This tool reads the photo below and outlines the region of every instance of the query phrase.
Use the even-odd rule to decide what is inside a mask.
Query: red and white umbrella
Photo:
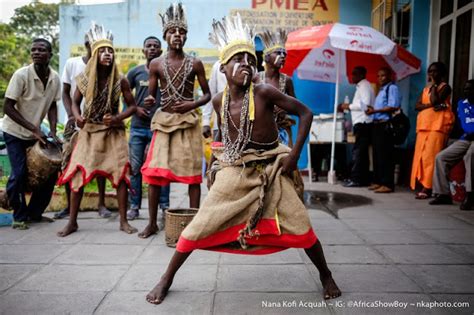
[[[302,79],[336,83],[334,110],[333,131],[330,172],[328,178],[331,183],[335,181],[334,165],[335,133],[339,86],[340,81],[346,82],[351,80],[351,72],[355,66],[364,66],[367,70],[367,79],[372,82],[376,82],[376,75],[378,70],[383,67],[388,67],[392,69],[397,79],[400,80],[410,75],[420,71],[421,60],[373,28],[366,26],[354,26],[335,23],[325,25],[308,27],[297,30],[288,34],[288,38],[285,46],[288,53],[285,64],[281,71],[289,75],[295,72],[298,78]]]

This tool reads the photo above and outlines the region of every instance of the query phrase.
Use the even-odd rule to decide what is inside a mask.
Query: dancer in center
[[[158,231],[157,220],[158,205],[160,193],[160,186],[165,186],[172,182],[179,182],[189,185],[190,208],[199,208],[201,191],[200,186],[202,179],[202,139],[197,108],[207,103],[211,97],[202,62],[184,53],[183,48],[186,40],[187,30],[186,14],[183,5],[180,3],[171,5],[161,17],[163,24],[163,37],[168,45],[168,52],[163,56],[153,60],[150,64],[149,95],[144,102],[146,106],[152,106],[155,102],[154,96],[158,87],[158,79],[161,87],[161,107],[156,111],[151,123],[151,128],[153,136],[146,160],[142,168],[143,180],[149,184],[148,192],[149,206],[149,222],[146,228],[138,236],[145,239]],[[203,95],[195,102],[193,98],[194,84],[196,76],[201,87]]]
[[[218,118],[219,131],[217,142],[213,146],[213,153],[219,164],[214,181],[207,196],[197,214],[182,233],[173,256],[165,272],[158,283],[146,297],[147,301],[154,304],[160,304],[165,298],[177,271],[195,249],[204,249],[239,254],[270,254],[290,248],[304,248],[307,254],[319,271],[325,299],[339,297],[341,294],[326,263],[321,244],[312,229],[307,210],[298,197],[293,182],[288,175],[294,170],[312,122],[312,112],[297,100],[280,92],[272,86],[267,84],[253,85],[251,80],[256,72],[256,58],[253,33],[247,25],[243,26],[239,14],[214,23],[210,39],[220,50],[221,71],[225,74],[228,84],[224,91],[216,95],[212,102]],[[274,117],[274,109],[275,105],[290,113],[298,116],[300,121],[297,138],[292,149],[278,143],[278,132]]]

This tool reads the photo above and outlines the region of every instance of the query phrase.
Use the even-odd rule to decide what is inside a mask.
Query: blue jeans
[[[279,136],[279,142],[287,146],[289,145],[289,135],[287,131],[283,128],[278,128]]]
[[[134,128],[132,127],[130,131],[129,149],[131,168],[131,187],[133,191],[130,195],[130,199],[131,209],[138,209],[141,207],[142,193],[142,181],[141,168],[144,162],[145,156],[145,150],[151,141],[153,133],[149,129],[141,128]],[[162,186],[161,189],[159,204],[162,209],[166,209],[169,208],[170,185],[166,186]]]
[[[30,201],[28,205],[26,204],[25,195],[27,180],[26,149],[35,144],[36,140],[23,140],[4,132],[4,137],[11,166],[11,172],[7,184],[7,194],[10,204],[14,211],[13,215],[14,221],[25,221],[30,220],[37,221],[41,220],[41,216],[48,205],[51,199],[57,178],[57,174],[53,174],[44,184],[32,192]]]

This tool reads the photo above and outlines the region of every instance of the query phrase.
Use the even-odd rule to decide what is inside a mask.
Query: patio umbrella
[[[284,66],[281,71],[291,76],[296,71],[298,78],[302,79],[336,83],[334,106],[333,128],[331,150],[331,160],[328,178],[329,183],[335,183],[334,161],[336,121],[339,87],[339,82],[350,82],[352,69],[356,66],[362,65],[367,68],[367,79],[376,83],[376,73],[382,67],[388,67],[392,69],[398,80],[420,71],[420,60],[402,47],[397,45],[387,37],[373,28],[366,26],[355,26],[336,23],[317,26],[307,27],[289,33],[286,45],[288,55]]]

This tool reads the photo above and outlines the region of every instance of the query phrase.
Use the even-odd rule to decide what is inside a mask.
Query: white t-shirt
[[[63,70],[62,79],[61,77],[62,82],[71,85],[70,94],[72,100],[73,98],[77,85],[76,82],[76,77],[84,71],[86,67],[86,65],[83,60],[82,56],[77,57],[72,57],[67,60]],[[81,104],[81,112],[83,112],[84,106],[84,98]],[[67,113],[64,121],[68,121]]]
[[[358,123],[368,123],[372,122],[372,116],[364,114],[368,106],[373,106],[375,98],[374,92],[370,82],[364,79],[357,83],[356,87],[356,91],[352,103],[348,106],[351,112],[352,124],[355,125]]]
[[[211,100],[204,106],[203,111],[203,115],[202,126],[209,126],[211,119],[211,115],[214,116],[214,123],[213,130],[218,130],[217,122],[215,118],[215,112],[212,105],[212,98],[217,94],[223,91],[226,85],[227,85],[227,81],[225,76],[220,70],[220,65],[222,64],[218,61],[213,65],[209,82],[209,87],[211,95]]]

